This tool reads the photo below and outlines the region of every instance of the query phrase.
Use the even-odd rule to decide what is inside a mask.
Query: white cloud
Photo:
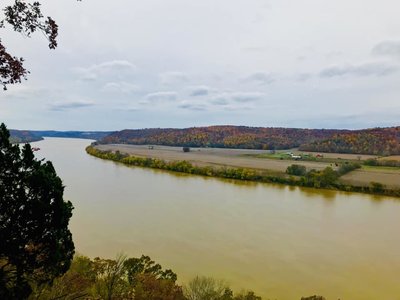
[[[178,106],[179,108],[192,111],[206,111],[207,109],[207,107],[206,106],[202,104],[197,104],[188,102],[186,101],[182,101]]]
[[[265,97],[265,95],[264,93],[256,92],[239,92],[235,93],[232,93],[229,95],[234,101],[239,102],[252,102],[260,100],[264,97]]]
[[[29,100],[37,98],[41,98],[50,96],[52,93],[51,89],[40,87],[34,86],[26,84],[20,84],[22,85],[17,85],[9,86],[6,91],[1,91],[0,95],[5,98],[16,99],[16,98],[21,99]]]
[[[220,106],[224,106],[229,104],[230,102],[226,97],[222,96],[217,96],[213,98],[209,100],[209,102],[214,105]]]
[[[192,87],[188,90],[190,91],[190,96],[194,97],[203,96],[207,96],[210,92],[210,88],[207,86],[194,86],[196,87]]]
[[[171,85],[183,83],[188,81],[189,80],[189,76],[186,73],[177,71],[171,71],[173,72],[168,72],[162,73],[159,75],[160,81],[163,85]]]
[[[168,102],[173,101],[177,99],[177,94],[176,92],[168,91],[159,91],[161,92],[156,92],[148,94],[144,97],[145,102],[144,103],[166,102]]]
[[[323,69],[318,75],[323,78],[327,78],[343,76],[348,75],[364,77],[365,76],[386,76],[398,71],[400,69],[397,65],[382,63],[366,63],[364,64],[356,65],[334,66]]]
[[[395,58],[400,59],[400,41],[385,41],[378,44],[372,49],[372,53],[376,55],[392,57]]]
[[[94,102],[93,101],[83,100],[72,100],[70,101],[65,101],[57,102],[50,104],[50,110],[55,111],[63,111],[75,109],[84,108],[94,106]]]
[[[217,95],[211,98],[209,102],[215,105],[222,106],[234,103],[247,103],[259,101],[265,97],[265,94],[260,92],[225,92]]]
[[[272,83],[276,80],[276,76],[270,73],[266,72],[256,72],[249,75],[249,76],[245,78],[245,81],[249,82],[253,82],[258,84],[267,85]]]
[[[73,69],[80,75],[80,79],[90,81],[98,79],[100,77],[110,75],[115,75],[115,74],[128,72],[129,73],[135,72],[138,69],[135,65],[128,61],[124,60],[114,60],[110,61],[106,61],[99,64],[94,64],[88,67],[78,67]]]
[[[102,91],[105,92],[115,93],[116,92],[127,94],[138,93],[136,92],[140,91],[140,87],[137,85],[127,82],[108,82],[102,87]]]

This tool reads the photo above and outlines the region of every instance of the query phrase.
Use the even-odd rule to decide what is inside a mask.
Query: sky
[[[12,54],[25,59],[25,66],[30,72],[28,80],[0,93],[0,121],[5,122],[9,128],[44,130],[119,130],[129,128],[172,127],[177,128],[214,125],[236,125],[276,127],[323,128],[347,128],[351,129],[400,125],[400,2],[396,0],[187,0],[85,0],[78,2],[73,0],[41,1],[43,14],[52,16],[59,25],[58,49],[48,50],[46,38],[40,32],[30,38],[14,32],[10,28],[0,29],[2,42]]]

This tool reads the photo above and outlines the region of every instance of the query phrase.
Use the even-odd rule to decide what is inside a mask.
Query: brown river
[[[36,154],[52,161],[65,186],[65,198],[72,201],[75,207],[70,227],[73,235],[77,252],[88,256],[114,258],[121,252],[129,256],[147,255],[166,268],[170,268],[177,273],[180,283],[185,283],[198,274],[225,280],[235,290],[252,289],[264,299],[299,300],[302,296],[323,295],[329,300],[400,300],[400,199],[360,194],[308,189],[278,185],[249,183],[186,175],[149,169],[129,167],[89,156],[84,150],[90,140],[49,138],[32,144],[42,149]]]

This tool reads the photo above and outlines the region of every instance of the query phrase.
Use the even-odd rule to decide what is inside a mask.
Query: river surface
[[[115,258],[117,254],[122,252],[130,256],[148,255],[165,268],[170,268],[177,273],[180,283],[185,283],[198,274],[226,280],[237,291],[243,288],[253,290],[265,299],[294,300],[316,294],[324,295],[328,300],[400,300],[400,199],[359,194],[299,188],[276,185],[229,181],[126,166],[87,155],[84,149],[89,144],[89,140],[48,138],[33,145],[42,149],[36,154],[52,161],[65,186],[65,198],[72,201],[75,208],[70,226],[77,252],[92,257]]]

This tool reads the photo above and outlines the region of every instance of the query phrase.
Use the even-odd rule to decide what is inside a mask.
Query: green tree
[[[118,255],[116,260],[105,259],[95,258],[93,263],[94,271],[96,275],[95,287],[97,295],[102,299],[108,300],[115,299],[127,299],[131,289],[128,283],[125,279],[125,274],[124,263],[127,258],[123,255]]]
[[[341,164],[337,171],[338,176],[342,176],[348,173],[357,169],[361,168],[361,165],[358,163],[350,163],[346,162],[342,164]]]
[[[136,284],[137,276],[141,274],[149,274],[153,275],[157,279],[162,279],[169,280],[174,283],[177,279],[177,275],[170,269],[162,270],[162,266],[160,264],[156,263],[148,256],[143,255],[139,258],[129,258],[124,261],[124,267],[126,271],[128,280],[130,284]]]
[[[386,186],[378,182],[370,182],[370,189],[375,193],[383,193],[385,191],[386,187]]]
[[[293,164],[287,168],[286,173],[290,175],[303,176],[306,174],[306,167],[302,165]]]
[[[74,246],[68,224],[71,217],[73,207],[70,201],[63,201],[63,192],[64,188],[61,180],[57,175],[51,162],[35,159],[29,143],[22,147],[10,143],[10,135],[5,125],[1,123],[0,128],[0,239],[1,243],[0,252],[0,299],[23,299],[28,297],[32,290],[31,285],[35,284],[39,285],[50,282],[56,277],[65,273],[69,268],[74,252]]]
[[[334,183],[337,179],[339,174],[330,167],[327,167],[321,171],[320,175],[320,179],[321,187],[327,187]]]

